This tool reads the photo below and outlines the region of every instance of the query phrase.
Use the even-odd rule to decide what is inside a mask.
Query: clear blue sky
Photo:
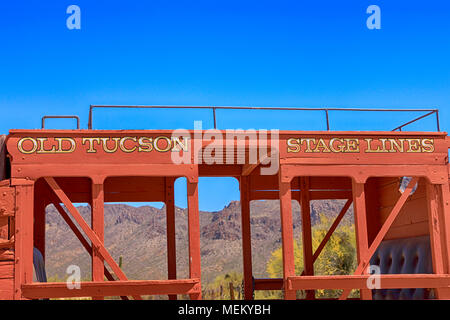
[[[86,128],[89,104],[209,105],[300,107],[363,107],[400,108],[439,107],[441,114],[441,129],[448,131],[450,114],[450,1],[349,0],[335,1],[136,1],[88,1],[84,0],[58,1],[16,1],[0,2],[0,133],[7,133],[10,128],[38,128],[44,114],[78,114]],[[212,127],[210,113],[203,111],[111,111],[99,110],[94,115],[94,128],[135,128],[144,129],[167,128],[192,128],[194,120],[204,120],[204,127]],[[301,129],[324,129],[323,121],[303,113],[286,113],[262,111],[256,113],[220,111],[218,115],[218,127]],[[412,115],[353,115],[332,113],[332,129],[390,129],[409,119]],[[231,200],[239,198],[237,184],[225,180],[213,182],[209,179],[200,182],[200,208],[207,210],[218,210]],[[76,3],[81,9],[81,30],[68,30],[66,26],[66,7]],[[381,9],[381,30],[369,30],[366,26],[366,7],[376,3]],[[432,119],[411,126],[414,130],[434,130]],[[72,123],[49,121],[50,128],[69,128]],[[184,194],[178,186],[177,204],[185,207]]]

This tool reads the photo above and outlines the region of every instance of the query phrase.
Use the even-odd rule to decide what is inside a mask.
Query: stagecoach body
[[[307,290],[306,299],[314,299],[314,289],[343,289],[340,299],[346,299],[351,289],[360,289],[360,299],[387,298],[382,290],[411,290],[404,298],[424,298],[422,290],[432,291],[431,298],[450,300],[450,206],[448,151],[450,140],[444,132],[360,131],[281,131],[276,133],[256,131],[256,141],[246,137],[240,140],[239,133],[230,140],[224,130],[216,130],[216,134],[225,137],[221,142],[224,152],[216,153],[207,148],[212,142],[204,138],[206,131],[185,131],[189,138],[173,138],[173,130],[11,130],[4,143],[0,188],[0,299],[34,299],[89,296],[98,299],[111,296],[139,299],[144,295],[168,295],[171,300],[186,294],[192,299],[201,299],[201,263],[198,190],[198,177],[235,177],[239,182],[240,190],[243,270],[245,299],[253,299],[255,290],[282,290],[286,299],[296,299],[297,290]],[[104,246],[104,204],[110,202],[155,202],[166,203],[168,276],[166,280],[129,280]],[[33,282],[33,248],[38,248],[45,258],[45,208],[51,204],[55,206],[92,258],[92,281],[82,282],[79,289],[68,288],[67,283]],[[279,200],[283,259],[283,277],[278,279],[254,279],[252,269],[252,251],[250,221],[250,202],[254,200]],[[358,265],[353,275],[318,276],[314,274],[314,262],[343,216],[352,205],[354,210]],[[176,260],[174,180],[184,176],[187,182],[189,269],[189,278],[177,278]],[[312,250],[310,200],[343,199],[345,204],[319,247]],[[295,269],[292,200],[297,200],[301,207],[304,270],[301,274]],[[367,287],[370,265],[380,262],[387,253],[389,259],[382,268],[379,292]],[[85,221],[72,203],[90,203],[92,221]],[[421,259],[430,259],[429,271],[417,267]],[[260,153],[258,142],[267,137],[266,152]],[[277,162],[277,171],[266,173],[273,162]],[[178,163],[174,163],[174,153],[180,155]],[[399,264],[397,271],[390,272],[394,264]],[[256,157],[251,153],[257,149]]]

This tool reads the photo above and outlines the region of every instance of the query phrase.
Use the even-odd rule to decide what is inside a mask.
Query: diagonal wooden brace
[[[328,242],[334,232],[349,208],[352,203],[352,199],[348,199],[338,215],[335,219],[333,223],[330,227],[328,231],[315,251],[312,258],[314,263],[316,261],[325,246]],[[303,271],[301,275],[302,276],[306,273]]]
[[[70,228],[74,233],[79,240],[80,242],[89,254],[92,255],[92,248],[91,246],[79,230],[78,228],[73,221],[72,221],[67,213],[59,203],[59,202],[55,201],[53,204]],[[104,271],[106,278],[110,281],[115,281],[114,277],[112,275],[106,267],[104,267]],[[122,296],[120,297],[124,300],[128,300],[128,296]]]
[[[93,249],[98,251],[98,252],[102,257],[110,266],[119,279],[120,280],[124,281],[128,280],[123,272],[109,253],[100,240],[97,236],[85,221],[81,215],[64,192],[57,183],[53,177],[46,177],[45,180],[61,202],[65,205],[69,212],[87,236],[91,242]],[[133,296],[134,299],[140,300],[143,298],[139,296]]]
[[[410,195],[414,187],[417,183],[419,178],[414,176],[409,183],[405,190],[397,201],[391,212],[388,216],[386,220],[375,238],[367,251],[363,256],[360,263],[355,270],[354,275],[362,275],[364,272],[370,261],[370,259],[373,255],[396,218],[404,204]],[[339,300],[346,300],[351,290],[352,289],[345,289],[340,296]]]

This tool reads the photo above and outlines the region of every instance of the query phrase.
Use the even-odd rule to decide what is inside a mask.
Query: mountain
[[[123,204],[105,205],[105,245],[116,261],[122,256],[122,268],[129,279],[167,279],[166,231],[165,207],[160,209],[150,206],[135,207]],[[233,201],[221,210],[214,212],[200,212],[202,271],[202,281],[207,282],[211,281],[220,274],[232,271],[242,272],[241,216],[239,201]],[[82,279],[89,279],[91,270],[91,258],[53,206],[48,206],[46,218],[46,268],[48,277],[56,276],[61,279],[67,277],[66,268],[70,265],[79,265]],[[255,278],[267,277],[266,266],[272,252],[281,245],[281,235],[279,205],[279,201],[253,201],[251,205],[252,253],[254,273]],[[188,277],[188,247],[187,210],[177,207],[175,212],[176,220],[177,276],[182,279]],[[344,200],[329,200],[325,201],[312,201],[311,217],[313,225],[319,222],[322,215],[331,218],[337,215],[344,204]],[[300,209],[297,202],[293,201],[294,236],[299,238],[301,227]],[[78,211],[89,224],[90,221],[90,206],[77,206]],[[352,223],[352,208],[341,223]]]

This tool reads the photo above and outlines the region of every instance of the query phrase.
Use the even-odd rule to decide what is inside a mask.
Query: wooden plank
[[[7,153],[5,141],[7,136],[5,135],[0,135],[0,181],[6,179],[6,153]]]
[[[349,199],[352,195],[351,191],[343,190],[310,190],[310,200],[317,200],[340,199]],[[279,200],[279,190],[257,190],[250,193],[251,200]],[[292,195],[292,198],[296,199],[300,199],[300,191],[291,191]]]
[[[311,215],[309,177],[300,177],[300,188],[301,188],[299,201],[301,206],[302,236],[304,269],[303,272],[304,274],[309,276],[314,275],[314,262],[313,257],[312,236],[312,232]],[[306,299],[311,300],[315,298],[315,292],[310,290],[306,291]]]
[[[0,261],[0,279],[13,279],[14,275],[14,262],[12,261]]]
[[[15,235],[15,256],[14,299],[23,299],[21,288],[21,284],[31,283],[33,279],[33,202],[34,195],[33,188],[35,182],[23,179],[16,179],[16,206],[17,210],[16,214]]]
[[[279,187],[280,197],[281,232],[282,230],[282,244],[283,266],[284,290],[284,296],[286,300],[296,300],[296,292],[287,287],[287,278],[295,275],[294,250],[293,225],[292,216],[292,201],[290,183],[284,182],[280,179],[282,175],[280,171],[279,175],[280,177]]]
[[[443,204],[440,200],[440,194],[438,189],[438,185],[427,183],[426,187],[428,200],[428,215],[429,225],[430,241],[433,265],[433,272],[439,274],[447,273],[448,268],[447,253],[447,247],[445,231],[445,221],[443,218],[442,206]],[[450,292],[449,288],[441,289],[435,286],[438,299],[450,299]]]
[[[66,283],[55,282],[53,283],[39,283],[27,284],[22,286],[23,295],[28,298],[32,299],[49,298],[78,297],[101,296],[136,295],[158,295],[181,294],[192,294],[200,292],[199,279],[182,279],[178,280],[135,280],[108,282],[99,281],[93,282],[82,282],[79,289],[68,289]]]
[[[365,259],[369,247],[368,238],[367,215],[366,210],[365,185],[361,183],[357,183],[353,180],[353,194],[354,214],[355,224],[356,244],[357,258],[358,264],[366,263]],[[364,289],[366,290],[361,290],[360,295],[363,300],[372,300],[372,295],[370,290]]]
[[[96,235],[100,241],[102,246],[104,246],[104,188],[103,184],[93,182],[91,185],[92,198],[91,199],[91,224],[92,230]],[[104,277],[104,262],[102,257],[100,253],[95,248],[93,245],[92,256],[92,281],[103,281]],[[93,300],[102,300],[104,297],[99,296],[97,297],[93,297]]]
[[[291,289],[296,290],[321,289],[342,289],[346,290],[367,288],[367,281],[371,275],[340,275],[338,276],[312,276],[290,277],[288,281]],[[380,284],[382,289],[416,288],[446,288],[450,286],[450,275],[422,274],[387,274],[385,275],[380,275]]]
[[[175,209],[174,188],[174,184],[175,178],[169,177],[165,179],[165,197],[166,219],[166,226],[167,248],[168,277],[168,279],[177,279],[176,251],[176,239],[175,216]],[[178,296],[174,295],[169,295],[169,300],[176,300]]]
[[[13,278],[9,278],[7,279],[0,279],[0,300],[10,300],[14,299],[14,280]]]
[[[189,272],[190,278],[201,278],[201,263],[200,240],[200,227],[199,216],[198,193],[198,182],[190,182],[188,179],[187,184],[188,212],[188,234],[189,244],[188,242],[189,250]],[[202,300],[201,291],[189,295],[192,300]]]
[[[244,296],[245,300],[253,300],[253,281],[252,258],[251,231],[250,207],[249,190],[249,176],[242,176],[240,183],[240,192],[241,214],[242,247],[243,260]]]
[[[264,279],[254,279],[254,290],[282,290],[283,288],[283,278],[268,278]]]

